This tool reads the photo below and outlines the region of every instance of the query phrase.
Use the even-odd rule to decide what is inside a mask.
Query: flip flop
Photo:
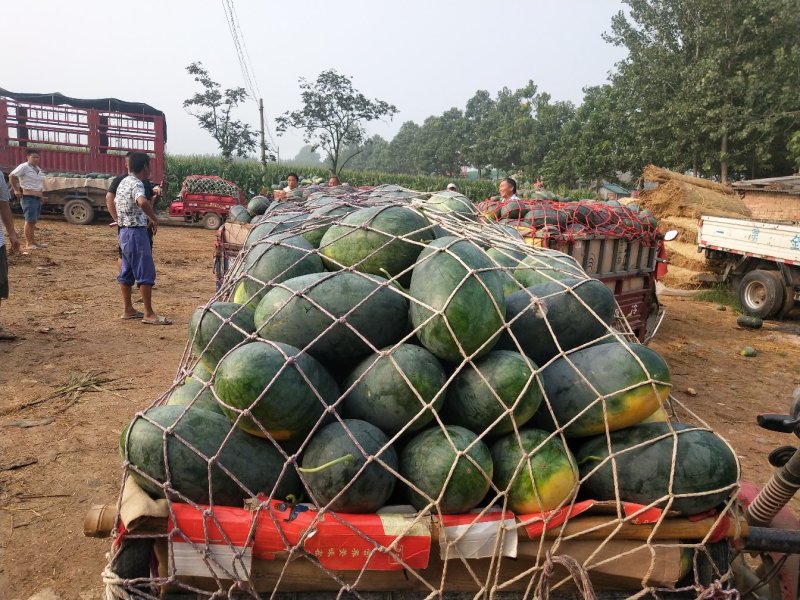
[[[144,324],[157,325],[168,325],[172,324],[172,320],[164,316],[160,315],[153,319],[143,319],[140,321]]]
[[[38,243],[33,245],[25,247],[25,250],[34,250],[43,249],[47,247],[47,244],[44,244]]]
[[[136,311],[135,315],[127,316],[124,315],[119,318],[122,320],[139,320],[143,319],[144,315],[144,313],[140,311]]]
[[[10,332],[2,330],[0,330],[0,341],[13,341],[17,339],[16,335]]]

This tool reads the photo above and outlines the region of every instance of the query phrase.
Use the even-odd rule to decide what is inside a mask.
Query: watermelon
[[[266,197],[261,195],[257,195],[252,198],[248,203],[247,208],[248,212],[253,216],[263,215],[266,211],[271,201]]]
[[[410,310],[411,321],[422,344],[436,356],[446,361],[459,362],[466,356],[480,356],[489,352],[496,342],[504,323],[505,307],[502,278],[496,270],[472,271],[479,269],[491,269],[495,264],[474,242],[450,236],[433,240],[420,255],[413,270],[409,291],[413,299]],[[428,307],[438,312],[433,314]]]
[[[513,293],[506,297],[506,320],[511,329],[504,332],[498,344],[498,348],[521,351],[540,365],[544,365],[562,351],[572,350],[605,335],[610,328],[616,309],[616,300],[606,285],[595,279],[564,279],[564,280],[538,284]]]
[[[488,447],[472,432],[459,426],[446,426],[446,430],[434,428],[423,431],[410,440],[400,454],[400,474],[412,484],[407,490],[410,503],[419,510],[431,509],[435,511],[433,502],[441,514],[457,514],[467,512],[479,504],[489,490],[493,473],[492,457]],[[460,451],[468,450],[464,456],[458,457],[454,448]]]
[[[215,504],[241,507],[244,500],[260,492],[278,498],[284,498],[289,494],[297,495],[303,491],[294,469],[284,468],[284,459],[272,443],[249,435],[238,429],[231,430],[230,420],[221,415],[199,409],[186,411],[184,406],[159,406],[146,411],[143,416],[136,416],[120,436],[120,455],[132,465],[131,475],[139,486],[154,497],[164,497],[163,484],[169,481],[172,499],[207,504],[213,500]],[[208,461],[212,456],[216,460],[210,468]]]
[[[242,429],[253,435],[265,437],[267,433],[276,440],[291,440],[304,437],[321,418],[328,405],[333,403],[340,397],[337,384],[323,366],[310,356],[300,352],[297,348],[282,343],[256,341],[241,346],[226,356],[219,364],[214,381],[214,386],[224,413]],[[241,411],[249,411],[250,415],[239,418]]]
[[[534,285],[570,278],[585,278],[586,274],[574,259],[568,255],[558,252],[545,253],[539,251],[533,256],[529,256],[520,263],[512,275],[525,289]]]
[[[245,305],[255,309],[260,301],[273,285],[301,275],[322,272],[324,268],[321,259],[310,242],[298,235],[283,233],[269,236],[249,250],[245,258],[242,270],[243,276],[235,287],[233,301]]]
[[[191,372],[191,378],[202,383],[212,382],[213,376],[212,372],[199,360],[192,369]]]
[[[739,467],[736,457],[727,444],[713,432],[694,428],[686,424],[646,423],[610,433],[610,443],[616,465],[617,486],[615,486],[606,434],[586,440],[575,453],[582,479],[581,492],[588,497],[601,500],[616,500],[618,491],[620,500],[661,507],[687,515],[704,513],[724,502],[734,490],[739,478]],[[668,503],[670,495],[674,501]]]
[[[574,458],[561,439],[545,431],[534,429],[525,429],[516,434],[510,434],[497,440],[492,446],[491,451],[494,468],[494,483],[502,491],[506,491],[508,499],[508,509],[519,514],[529,514],[556,509],[570,500],[578,489],[578,469]]]
[[[229,210],[227,221],[235,223],[249,223],[251,220],[251,215],[245,207],[241,205],[233,205]]]
[[[410,344],[400,344],[393,348],[384,348],[380,353],[368,356],[353,370],[342,385],[343,389],[348,390],[343,401],[343,414],[349,418],[367,420],[392,436],[408,425],[405,431],[409,432],[419,430],[430,422],[434,416],[432,411],[423,407],[431,402],[433,411],[439,410],[444,401],[443,389],[447,379],[444,370],[436,357],[424,348]]]
[[[515,200],[511,200],[503,204],[499,214],[501,218],[513,220],[514,219],[518,219],[528,210],[526,202],[520,199]]]
[[[245,241],[245,247],[249,248],[259,241],[279,233],[301,226],[307,220],[307,214],[296,211],[285,211],[273,214],[268,213],[252,221],[253,225]],[[275,203],[270,206],[276,206],[280,203]]]
[[[443,416],[445,423],[459,425],[471,430],[496,436],[508,433],[526,423],[536,412],[542,400],[542,392],[534,374],[537,367],[530,359],[516,352],[501,350],[491,352],[478,361],[465,365],[462,371],[457,374],[448,388]],[[510,413],[503,416],[510,409]]]
[[[188,324],[189,338],[193,351],[208,370],[212,371],[222,357],[230,350],[245,341],[255,330],[253,309],[236,303],[224,302],[213,302],[209,307],[198,307],[193,314]]]
[[[330,227],[340,218],[357,210],[354,206],[339,203],[324,205],[314,210],[308,218],[306,224],[299,233],[315,247],[319,247],[322,239]]]
[[[184,383],[176,387],[169,395],[167,399],[166,405],[189,406],[193,409],[198,408],[222,415],[223,413],[216,400],[211,389],[198,380],[193,378],[186,378]]]
[[[670,374],[667,364],[657,352],[643,345],[611,342],[590,346],[558,358],[541,370],[540,376],[543,389],[556,422],[545,406],[535,415],[533,422],[536,427],[552,431],[556,423],[564,428],[565,437],[586,437],[635,425],[649,416],[667,400],[670,388]]]
[[[435,213],[446,214],[462,219],[471,220],[477,220],[479,212],[473,203],[465,196],[457,192],[447,191],[443,191],[432,195],[429,199],[424,202],[423,210],[430,211]]]
[[[738,326],[753,329],[757,329],[763,326],[763,319],[757,316],[747,315],[740,315],[736,321]]]
[[[433,230],[428,220],[420,213],[408,207],[398,206],[376,206],[358,210],[346,216],[327,230],[320,243],[320,252],[326,267],[330,270],[352,267],[361,272],[384,276],[399,277],[400,284],[407,285],[410,278],[410,269],[426,243],[434,237]]]
[[[343,361],[358,359],[400,340],[407,328],[408,301],[385,279],[377,276],[346,271],[306,274],[283,282],[282,286],[271,289],[259,303],[255,313],[255,323],[262,338],[286,343],[303,349],[320,360]]]
[[[386,504],[393,492],[396,481],[395,475],[376,460],[364,467],[368,457],[375,457],[397,472],[398,458],[386,435],[378,428],[367,422],[355,419],[345,419],[342,423],[334,422],[324,427],[312,436],[303,454],[301,472],[310,490],[312,499],[318,507],[345,513],[373,513]]]

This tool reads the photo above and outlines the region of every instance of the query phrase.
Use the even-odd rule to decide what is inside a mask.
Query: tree
[[[362,147],[348,147],[343,150],[341,154],[343,162],[347,162],[348,168],[352,170],[371,171],[388,171],[393,170],[390,164],[388,155],[389,149],[389,142],[379,135],[376,134],[366,141]]]
[[[223,158],[229,160],[235,155],[243,158],[256,149],[256,132],[247,124],[232,117],[232,111],[249,96],[243,87],[230,88],[222,90],[220,84],[212,80],[201,62],[193,62],[185,69],[204,89],[182,103],[184,108],[197,119],[201,127],[210,133],[219,145]]]
[[[277,118],[277,131],[282,134],[290,128],[296,128],[304,130],[304,141],[311,142],[314,149],[320,148],[324,151],[332,173],[336,175],[347,162],[340,160],[342,150],[348,146],[361,147],[367,139],[363,123],[387,117],[392,117],[397,111],[396,107],[381,100],[371,100],[355,89],[350,78],[331,69],[322,72],[313,83],[301,77],[299,82],[303,107],[299,110],[287,112]]]
[[[314,149],[312,145],[304,145],[298,152],[298,153],[292,161],[294,163],[303,166],[310,166],[317,167],[321,166],[321,157]]]
[[[439,116],[428,117],[423,123],[418,133],[417,138],[419,163],[416,167],[425,174],[436,174],[446,176],[451,176],[460,172],[460,168],[463,163],[461,152],[465,139],[465,124],[462,111],[456,108],[452,108]]]
[[[624,0],[631,10],[615,15],[607,40],[628,49],[630,55],[619,64],[611,83],[626,91],[626,111],[637,139],[644,146],[649,141],[654,158],[679,170],[690,166],[695,172],[715,169],[723,182],[732,174],[767,174],[778,165],[785,164],[787,135],[800,123],[800,102],[797,90],[800,85],[800,39],[800,14],[795,0]]]
[[[494,102],[489,92],[485,90],[478,90],[473,97],[468,100],[464,115],[466,139],[462,147],[461,152],[465,162],[477,169],[479,178],[485,169],[489,168],[492,160],[492,147],[491,138],[493,129],[491,119],[494,108]]]

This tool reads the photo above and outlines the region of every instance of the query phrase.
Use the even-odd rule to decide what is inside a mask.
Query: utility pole
[[[260,159],[262,164],[262,168],[266,168],[266,157],[265,130],[264,117],[263,104],[263,99],[259,98],[260,131]]]

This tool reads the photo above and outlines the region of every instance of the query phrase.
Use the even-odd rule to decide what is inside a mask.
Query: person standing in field
[[[8,300],[9,294],[8,267],[8,255],[19,251],[19,240],[16,233],[14,222],[9,203],[11,195],[4,177],[0,173],[0,220],[2,224],[0,228],[0,306],[4,299]],[[12,341],[16,339],[16,335],[5,330],[0,327],[0,341]],[[4,227],[7,235],[7,244],[4,234]]]
[[[34,149],[26,149],[27,161],[17,166],[11,173],[9,178],[11,186],[20,201],[24,216],[24,235],[26,243],[25,250],[33,250],[43,248],[45,244],[37,244],[35,240],[35,227],[40,217],[44,183],[44,178],[39,166],[40,158],[39,152]]]
[[[121,264],[118,279],[124,306],[123,319],[141,319],[142,324],[167,325],[173,323],[169,318],[155,314],[152,306],[152,288],[155,283],[156,272],[148,235],[148,225],[156,234],[158,225],[155,213],[146,195],[145,187],[143,182],[149,178],[149,158],[147,154],[135,152],[128,158],[128,163],[130,174],[121,181],[115,195],[111,215],[119,228],[118,240],[121,252]],[[145,312],[141,315],[133,307],[131,297],[134,283],[139,285]]]

